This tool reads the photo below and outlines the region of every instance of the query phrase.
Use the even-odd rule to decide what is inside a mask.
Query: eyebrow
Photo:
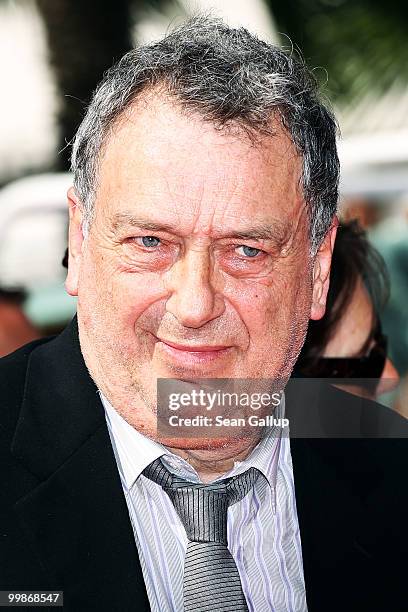
[[[259,224],[247,228],[249,229],[239,231],[235,231],[228,233],[228,237],[240,239],[248,239],[265,240],[274,241],[280,243],[286,239],[288,232],[288,227],[276,227],[266,224]]]
[[[159,223],[150,221],[146,221],[145,219],[137,217],[130,213],[124,213],[117,213],[113,216],[112,225],[113,229],[117,230],[124,226],[138,227],[138,228],[147,230],[152,231],[166,231],[174,234],[175,229],[172,225],[162,222]]]
[[[291,228],[288,224],[284,224],[280,221],[276,221],[273,225],[266,223],[255,224],[236,231],[226,232],[219,237],[249,240],[247,239],[272,241],[281,244],[287,240],[290,233]],[[142,218],[126,212],[121,212],[114,215],[112,222],[113,229],[116,231],[123,226],[127,226],[136,227],[148,231],[164,231],[170,233],[177,233],[177,229],[174,225],[163,222],[148,221]]]

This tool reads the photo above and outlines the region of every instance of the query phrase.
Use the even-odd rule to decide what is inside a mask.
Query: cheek
[[[269,352],[271,346],[278,347],[284,352],[288,346],[298,334],[303,334],[309,318],[311,294],[311,290],[307,274],[298,274],[289,277],[281,275],[273,280],[269,279],[268,282],[249,284],[230,294],[231,301],[248,331],[252,350]]]
[[[243,320],[251,327],[261,327],[276,322],[283,317],[284,318],[286,313],[292,309],[292,306],[295,301],[295,285],[292,281],[288,282],[285,278],[279,275],[275,275],[266,279],[237,284],[233,287],[228,287],[228,295],[230,300],[233,301]]]
[[[123,327],[134,326],[139,317],[154,303],[163,296],[163,284],[156,274],[142,274],[125,272],[114,264],[108,257],[103,255],[86,259],[81,269],[78,296],[78,308],[92,320],[99,323],[103,322],[110,327]]]

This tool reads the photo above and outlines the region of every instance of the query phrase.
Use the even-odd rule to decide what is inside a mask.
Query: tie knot
[[[160,485],[168,495],[173,504],[176,511],[182,522],[189,540],[199,542],[214,542],[227,543],[227,514],[229,506],[241,500],[254,485],[260,473],[255,468],[251,468],[242,474],[206,485],[187,481],[173,474],[167,469],[159,458],[150,464],[143,472],[145,476]]]

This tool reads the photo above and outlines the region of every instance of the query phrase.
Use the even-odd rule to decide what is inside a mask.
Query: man
[[[275,432],[260,439],[243,430],[214,436],[162,435],[157,424],[156,380],[172,378],[188,383],[202,379],[287,380],[301,347],[309,320],[323,317],[335,231],[338,172],[334,118],[318,101],[316,85],[301,62],[241,30],[233,30],[216,20],[197,17],[159,42],[130,52],[105,76],[78,131],[73,150],[74,187],[68,191],[70,218],[68,293],[79,296],[77,318],[57,339],[27,346],[3,362],[2,375],[6,500],[2,519],[3,589],[63,590],[66,610],[257,610],[396,610],[401,603],[401,568],[389,562],[398,559],[397,533],[402,497],[392,487],[402,477],[389,444],[380,455],[364,440],[290,439]],[[364,403],[343,410],[344,393],[332,391],[329,406],[341,397],[336,418],[344,420],[347,435],[378,435],[375,419]],[[381,534],[378,530],[379,503],[389,504]],[[304,394],[301,406],[305,411],[319,405]],[[395,432],[395,419],[381,416],[381,420]]]

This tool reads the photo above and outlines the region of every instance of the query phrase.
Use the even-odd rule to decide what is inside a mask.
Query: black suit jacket
[[[99,396],[82,358],[75,319],[56,339],[33,342],[0,361],[0,445],[1,449],[0,558],[0,590],[64,590],[64,611],[75,612],[89,611],[130,612],[150,610],[129,516]],[[405,421],[374,403],[360,401],[335,389],[292,401],[291,425],[299,422],[303,437],[291,439],[297,510],[299,519],[308,607],[311,612],[368,611],[394,612],[407,609],[405,582],[406,496]],[[313,439],[306,434],[305,422],[312,422],[318,412],[324,422],[328,411],[331,415],[325,426],[328,431],[345,428],[347,439]],[[380,439],[381,431],[402,433],[400,439]]]

